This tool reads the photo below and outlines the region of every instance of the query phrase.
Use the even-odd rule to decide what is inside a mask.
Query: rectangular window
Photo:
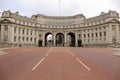
[[[41,34],[39,34],[39,39],[41,39]]]
[[[21,29],[19,28],[18,34],[19,33],[20,34]]]
[[[29,34],[29,30],[26,30],[26,34],[28,35]]]
[[[89,33],[88,35],[88,39],[90,37]]]
[[[30,41],[32,41],[32,37],[31,36]]]
[[[88,44],[90,42],[89,38],[88,40]]]
[[[20,42],[21,41],[21,37],[18,37],[18,41]]]
[[[8,41],[8,36],[4,36],[4,41]]]
[[[22,40],[23,42],[25,38],[23,36]]]
[[[84,38],[86,38],[86,34],[84,34]]]
[[[115,31],[116,29],[116,25],[112,25],[112,30]]]
[[[24,28],[22,33],[24,34],[25,31]]]
[[[101,38],[102,34],[102,33],[100,32],[99,34]]]
[[[34,43],[36,43],[36,38],[34,38]]]
[[[6,31],[8,31],[8,25],[4,25],[5,32]]]
[[[30,34],[32,35],[32,29]]]
[[[16,42],[16,36],[14,36],[14,42]]]
[[[81,38],[81,34],[79,34],[79,38]]]
[[[106,32],[104,32],[104,36],[106,36]]]
[[[96,37],[98,37],[98,34],[96,32]]]
[[[92,34],[91,32],[92,36],[93,38],[94,36],[93,32]]]
[[[28,36],[26,39],[27,43],[28,41]]]
[[[14,29],[14,33],[16,33],[16,26]]]

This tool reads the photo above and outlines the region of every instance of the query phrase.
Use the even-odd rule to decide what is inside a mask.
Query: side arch
[[[45,46],[53,46],[53,39],[53,34],[50,32],[49,32],[45,34]],[[51,38],[50,36],[48,40],[48,36],[50,35],[52,35]]]
[[[68,38],[67,41],[68,39],[67,43],[68,41],[68,46],[70,46],[74,47],[75,45],[75,40],[76,42],[75,38],[75,34],[71,32],[67,34]]]

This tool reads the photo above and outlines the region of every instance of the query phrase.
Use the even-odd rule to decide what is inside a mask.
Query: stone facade
[[[83,14],[79,14],[74,16],[47,16],[40,14],[34,15],[30,18],[27,18],[29,17],[19,15],[19,12],[13,13],[10,11],[5,11],[2,14],[1,18],[0,16],[0,41],[1,45],[0,46],[6,45],[9,46],[48,46],[47,35],[51,34],[53,35],[52,42],[52,46],[86,46],[90,47],[95,46],[107,46],[105,47],[114,46],[119,46],[120,44],[120,29],[119,14],[115,11],[110,11],[107,13],[101,12],[101,14],[95,17],[90,18],[86,18]]]

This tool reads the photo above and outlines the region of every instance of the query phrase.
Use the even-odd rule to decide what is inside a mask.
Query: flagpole
[[[61,16],[61,0],[59,0],[59,16]]]

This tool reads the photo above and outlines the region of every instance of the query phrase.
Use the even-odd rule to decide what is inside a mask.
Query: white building
[[[21,46],[19,45],[26,46],[48,46],[47,36],[50,34],[54,35],[53,36],[53,38],[51,42],[53,46],[119,46],[120,44],[120,29],[119,14],[115,11],[110,11],[107,13],[102,12],[101,14],[95,17],[90,18],[86,18],[83,14],[79,14],[74,16],[47,16],[40,14],[34,15],[30,18],[28,18],[25,16],[20,16],[18,12],[14,13],[13,13],[10,11],[4,11],[0,19],[0,40],[1,46],[7,45],[12,46]]]

